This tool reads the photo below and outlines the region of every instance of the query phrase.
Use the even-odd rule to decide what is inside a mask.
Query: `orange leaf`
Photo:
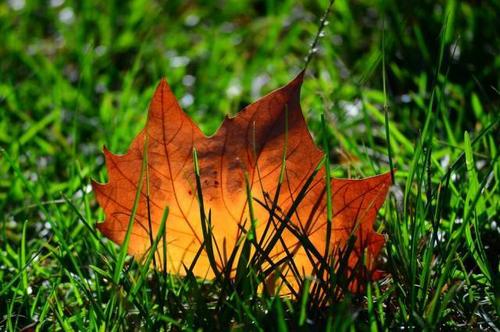
[[[256,239],[262,239],[272,209],[271,230],[266,233],[266,240],[288,219],[288,224],[269,254],[272,262],[266,261],[263,265],[277,264],[281,259],[292,255],[296,273],[312,275],[317,267],[316,261],[298,240],[297,233],[303,234],[321,254],[325,251],[327,227],[325,171],[321,167],[310,183],[304,196],[298,201],[299,194],[325,155],[314,145],[301,112],[299,96],[303,77],[303,71],[292,82],[249,105],[233,118],[226,118],[215,135],[207,138],[182,110],[165,80],[160,81],[150,105],[146,128],[136,137],[125,155],[115,155],[104,149],[109,177],[108,184],[92,183],[98,202],[105,212],[106,222],[96,225],[103,234],[118,244],[124,240],[140,178],[145,146],[148,163],[129,244],[128,252],[141,260],[150,247],[149,218],[152,226],[153,238],[156,237],[164,209],[167,205],[170,211],[166,226],[167,256],[167,271],[183,275],[185,266],[190,266],[203,242],[203,237],[193,161],[193,148],[197,151],[205,212],[210,212],[213,238],[216,245],[216,264],[220,269],[226,265],[228,257],[235,248],[244,228],[249,229],[249,212],[245,181],[247,173],[253,199],[252,203],[256,222]],[[368,273],[374,270],[374,262],[384,243],[384,237],[373,231],[373,224],[378,210],[384,202],[390,183],[390,173],[360,180],[333,179],[331,184],[333,219],[331,225],[330,252],[334,255],[344,249],[351,234],[356,236],[353,251],[348,260],[349,267],[353,269],[364,254]],[[207,254],[203,250],[192,272],[199,277],[214,278]],[[285,263],[280,269],[296,292],[298,283]],[[285,170],[275,209],[271,207],[279,184],[284,152],[286,152]],[[158,251],[156,258],[163,267],[162,256]],[[145,181],[149,182],[149,195]]]

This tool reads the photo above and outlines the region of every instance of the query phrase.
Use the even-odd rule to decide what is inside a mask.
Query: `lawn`
[[[500,87],[500,37],[498,25],[499,1],[461,1],[335,0],[324,24],[320,23],[329,1],[144,1],[8,0],[0,3],[0,331],[37,330],[230,330],[381,330],[500,330],[500,166],[499,157]],[[98,231],[95,225],[104,220],[104,213],[96,201],[90,180],[107,181],[102,146],[123,154],[146,122],[149,102],[160,79],[166,77],[181,106],[207,136],[214,133],[227,115],[233,115],[250,103],[292,80],[310,56],[301,93],[301,104],[307,124],[317,145],[328,149],[329,173],[334,177],[356,178],[368,177],[395,169],[393,185],[377,217],[376,230],[387,238],[377,265],[386,275],[378,281],[367,282],[362,293],[343,292],[322,306],[305,290],[298,299],[268,295],[252,282],[213,281],[162,273],[136,261]]]

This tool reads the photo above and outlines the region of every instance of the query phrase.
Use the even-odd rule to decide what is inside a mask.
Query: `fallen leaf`
[[[272,210],[272,235],[286,219],[291,227],[286,227],[269,254],[274,265],[283,258],[292,256],[296,274],[311,275],[317,266],[315,259],[304,247],[293,230],[303,234],[321,254],[325,251],[327,227],[331,227],[330,252],[334,255],[344,249],[351,234],[357,236],[347,265],[353,270],[363,255],[368,273],[374,271],[375,260],[384,243],[384,237],[372,230],[377,212],[384,202],[391,180],[390,173],[360,180],[333,179],[331,183],[333,220],[330,225],[327,220],[325,169],[319,169],[299,202],[298,195],[325,155],[314,145],[300,107],[300,89],[303,79],[303,71],[293,81],[244,108],[237,116],[225,119],[218,132],[207,138],[181,109],[167,82],[163,79],[157,88],[150,105],[146,128],[134,139],[126,155],[115,155],[104,148],[109,180],[107,184],[92,183],[98,202],[105,212],[106,220],[96,226],[104,235],[119,245],[123,242],[132,212],[139,181],[143,181],[128,251],[138,259],[143,259],[151,245],[149,230],[149,219],[155,239],[165,207],[169,206],[169,216],[166,225],[167,257],[167,272],[183,275],[197,254],[203,242],[203,237],[193,161],[193,148],[197,151],[202,196],[206,214],[210,213],[213,239],[217,246],[216,265],[222,270],[241,236],[243,228],[249,230],[249,211],[245,178],[246,173],[253,198],[252,203],[256,222],[255,231],[256,239],[262,238]],[[197,277],[214,278],[207,254],[203,250],[192,270]],[[281,271],[293,289],[299,287],[285,263]],[[272,202],[276,194],[285,153],[285,167],[276,207],[272,209]],[[147,153],[147,168],[141,180],[141,166]],[[156,258],[162,267],[164,263],[158,251]],[[265,261],[264,266],[271,266],[271,262]]]

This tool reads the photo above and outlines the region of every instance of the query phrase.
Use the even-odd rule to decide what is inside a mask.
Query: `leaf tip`
[[[289,84],[288,86],[292,88],[299,89],[300,89],[303,83],[305,74],[305,70],[301,70],[296,76]]]

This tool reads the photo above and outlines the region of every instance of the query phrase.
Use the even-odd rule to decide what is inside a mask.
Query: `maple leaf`
[[[326,251],[333,258],[345,249],[352,234],[356,237],[347,264],[352,269],[364,259],[367,273],[374,271],[375,261],[384,243],[384,237],[372,230],[378,209],[382,206],[391,182],[390,173],[360,180],[331,179],[331,192],[333,217],[330,224],[327,219],[327,191],[324,167],[318,167],[325,155],[315,146],[300,109],[300,88],[304,78],[302,71],[292,82],[249,105],[233,118],[226,118],[216,133],[207,138],[182,110],[165,79],[160,82],[151,102],[146,126],[133,141],[127,153],[123,155],[114,155],[104,148],[109,180],[107,184],[92,183],[98,202],[105,212],[106,221],[96,225],[104,235],[120,245],[124,240],[138,187],[141,191],[127,252],[139,259],[143,259],[158,231],[165,207],[170,208],[166,224],[167,262],[162,261],[163,256],[157,253],[156,258],[162,267],[165,263],[168,272],[183,275],[185,270],[196,259],[192,272],[199,277],[214,278],[214,270],[206,250],[199,252],[204,240],[198,191],[202,193],[204,210],[210,215],[211,235],[217,247],[214,264],[221,270],[228,264],[228,257],[236,248],[244,230],[249,231],[249,201],[246,189],[247,182],[252,196],[255,238],[262,244],[272,242],[263,266],[279,267],[292,290],[298,288],[297,275],[312,275],[317,269],[318,258],[310,253],[311,246],[319,253]],[[199,166],[198,179],[193,166],[193,149],[196,149]],[[326,236],[328,226],[331,232],[329,244]],[[141,172],[144,163],[145,171]]]

